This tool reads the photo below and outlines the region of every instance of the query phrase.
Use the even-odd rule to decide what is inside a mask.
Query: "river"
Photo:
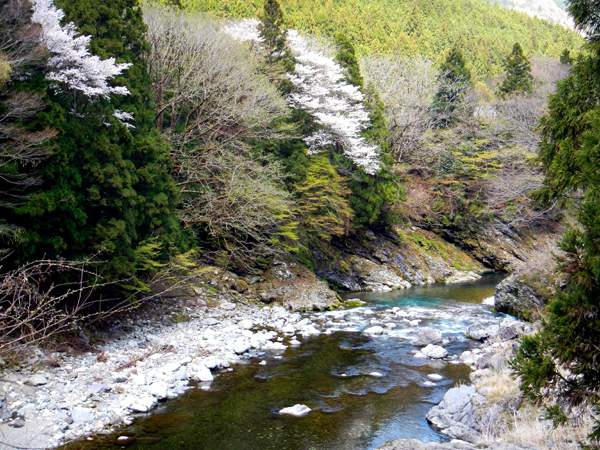
[[[220,374],[210,386],[190,390],[183,396],[164,403],[149,416],[141,418],[117,435],[135,436],[135,442],[129,448],[161,450],[277,449],[282,450],[371,450],[395,439],[415,439],[441,442],[448,439],[431,428],[425,418],[427,411],[440,401],[446,391],[458,383],[468,383],[469,368],[457,362],[462,351],[475,348],[478,344],[466,338],[463,331],[473,322],[491,323],[501,321],[504,316],[481,304],[482,299],[491,296],[501,277],[487,276],[475,282],[451,285],[433,285],[388,293],[365,293],[346,295],[346,298],[358,298],[368,304],[356,308],[307,314],[323,334],[305,339],[300,347],[290,347],[282,354],[268,353]],[[413,358],[414,352],[420,348],[410,344],[420,326],[436,328],[443,332],[450,360],[440,361]],[[102,449],[117,448],[114,435],[70,444],[65,449]],[[313,410],[302,418],[278,414],[281,408],[303,403]],[[379,336],[371,336],[360,331],[374,325],[382,325],[387,332]],[[443,380],[431,381],[430,374],[442,375]]]

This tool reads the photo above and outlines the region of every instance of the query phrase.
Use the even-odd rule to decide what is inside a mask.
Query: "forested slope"
[[[287,0],[282,2],[289,27],[316,34],[333,35],[339,31],[347,35],[361,55],[376,53],[393,53],[408,56],[419,55],[438,62],[442,62],[453,45],[461,46],[471,72],[478,79],[501,75],[502,71],[502,61],[515,42],[519,42],[528,55],[539,54],[557,58],[565,48],[577,51],[583,42],[581,37],[564,27],[478,0],[339,0],[313,0],[310,5],[304,0]],[[217,16],[226,18],[257,17],[264,3],[260,0],[183,0],[182,4],[187,10],[210,12]]]

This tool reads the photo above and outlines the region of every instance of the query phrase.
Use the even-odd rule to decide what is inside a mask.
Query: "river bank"
[[[266,357],[279,358],[289,346],[300,346],[315,336],[342,331],[361,334],[370,340],[395,339],[409,342],[416,347],[410,358],[447,364],[470,364],[479,373],[490,375],[494,373],[486,364],[497,365],[499,350],[513,348],[515,337],[527,328],[524,324],[490,315],[481,316],[479,309],[473,309],[481,320],[469,333],[487,341],[483,348],[460,353],[446,351],[457,337],[424,325],[438,312],[425,308],[407,310],[399,307],[376,310],[365,307],[313,313],[304,316],[277,306],[265,307],[235,303],[223,298],[220,303],[212,306],[188,303],[180,305],[178,313],[168,313],[168,307],[147,310],[144,315],[131,317],[104,335],[105,343],[97,345],[99,352],[75,356],[55,354],[33,360],[27,369],[5,371],[0,388],[5,397],[2,407],[5,422],[0,427],[5,443],[15,446],[34,448],[47,448],[88,436],[109,434],[148,412],[167,399],[177,397],[189,389],[209,389],[213,379],[232,370],[232,365],[251,359],[267,364]],[[384,377],[389,374],[368,371],[357,375],[365,377]],[[434,380],[425,377],[420,383],[424,386],[435,385]],[[450,317],[460,311],[449,310],[440,312]],[[463,334],[465,330],[464,324],[458,324]],[[463,313],[469,315],[468,307]]]

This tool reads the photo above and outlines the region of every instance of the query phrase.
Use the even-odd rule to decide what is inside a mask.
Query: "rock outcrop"
[[[374,233],[369,231],[346,241],[326,245],[313,252],[316,260],[315,273],[339,290],[346,291],[388,291],[418,285],[437,282],[454,283],[474,280],[480,277],[479,273],[484,272],[484,266],[460,250],[434,234],[414,227],[408,228],[397,227],[395,230],[384,233]]]
[[[255,289],[259,299],[266,303],[276,302],[293,311],[303,310],[324,309],[340,304],[336,293],[330,289],[326,283],[320,280],[305,266],[295,261],[289,260],[276,260],[263,276],[265,281],[257,285]]]

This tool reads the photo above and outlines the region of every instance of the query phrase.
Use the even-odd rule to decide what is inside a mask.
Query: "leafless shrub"
[[[279,228],[292,216],[293,204],[290,194],[277,185],[283,182],[283,176],[279,163],[266,159],[251,159],[245,156],[224,152],[219,152],[202,161],[202,165],[185,183],[181,183],[185,195],[181,216],[182,220],[189,226],[203,225],[219,241],[220,247],[237,261],[250,261],[260,255],[265,256],[277,252],[276,240]]]
[[[396,161],[402,161],[405,154],[417,148],[429,129],[433,126],[433,117],[430,112],[433,98],[438,89],[438,71],[433,61],[419,58],[408,58],[404,59],[387,56],[369,56],[361,61],[361,70],[365,78],[366,84],[372,86],[378,94],[386,107],[386,119],[392,135],[392,142],[393,154]]]
[[[163,7],[145,5],[144,18],[148,26],[146,37],[151,47],[148,62],[156,104],[156,126],[178,152],[183,152],[189,144],[204,151],[209,151],[230,146],[239,146],[244,138],[270,138],[276,133],[270,126],[274,120],[287,114],[288,108],[286,100],[280,95],[276,88],[262,72],[259,55],[251,53],[245,45],[234,40],[220,31],[216,23],[197,15],[188,14]],[[175,154],[176,165],[181,165]]]
[[[44,260],[29,263],[0,276],[0,354],[17,352],[27,345],[43,343],[56,334],[71,329],[82,313],[93,303],[92,296],[95,282],[86,280],[97,280],[96,275],[87,269],[85,263],[76,262]],[[60,276],[72,278],[76,277],[77,281],[54,282]]]

